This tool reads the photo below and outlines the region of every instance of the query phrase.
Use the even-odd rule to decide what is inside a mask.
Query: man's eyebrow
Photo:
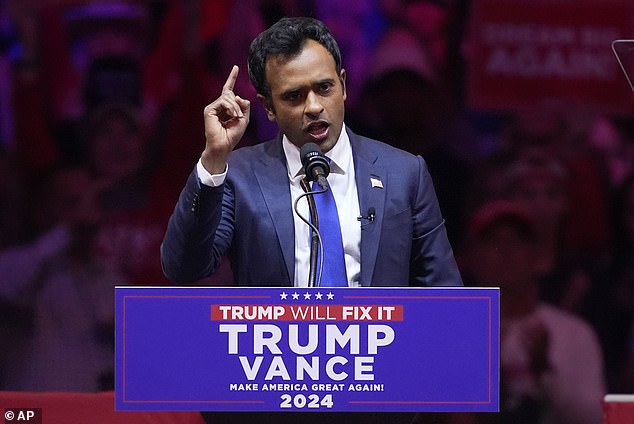
[[[298,93],[302,91],[302,88],[300,87],[294,87],[283,91],[281,94],[284,97],[289,95],[292,94]]]

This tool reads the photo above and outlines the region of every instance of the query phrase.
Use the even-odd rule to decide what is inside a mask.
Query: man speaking
[[[181,194],[168,226],[161,249],[161,259],[165,274],[175,282],[194,282],[209,276],[217,269],[223,256],[229,253],[236,283],[243,286],[308,286],[311,279],[312,230],[308,223],[309,207],[304,195],[306,191],[321,191],[313,196],[318,215],[323,251],[323,268],[314,284],[324,286],[461,286],[462,282],[448,240],[431,179],[423,159],[380,142],[356,135],[344,125],[344,104],[346,97],[346,75],[336,41],[321,22],[308,18],[284,18],[256,38],[251,45],[248,60],[250,79],[270,120],[277,122],[281,132],[276,139],[254,146],[233,150],[245,132],[250,117],[250,103],[233,92],[239,69],[233,66],[219,98],[204,109],[206,145],[200,159]],[[299,418],[294,414],[213,413],[204,415],[208,422],[347,422],[410,422],[411,414],[304,414]],[[307,187],[305,169],[315,157],[322,166],[316,173],[328,174],[323,189]]]
[[[303,146],[313,142],[325,154],[328,171],[326,188],[314,195],[315,203],[328,203],[325,213],[317,207],[324,251],[322,286],[461,286],[462,282],[448,240],[431,179],[423,159],[380,142],[357,135],[345,126],[346,75],[336,41],[321,21],[310,18],[283,18],[256,38],[251,44],[248,58],[249,76],[270,119],[278,124],[281,133],[274,139],[257,145],[234,150],[249,124],[250,102],[232,91],[239,72],[237,65],[233,67],[219,97],[204,109],[206,143],[200,159],[181,194],[168,226],[161,249],[162,266],[166,275],[175,282],[195,282],[211,275],[218,267],[223,256],[229,254],[236,282],[243,286],[308,286],[311,266],[311,228],[301,217],[309,216],[308,202],[303,197],[306,190],[314,190],[304,184],[305,172],[300,153]]]

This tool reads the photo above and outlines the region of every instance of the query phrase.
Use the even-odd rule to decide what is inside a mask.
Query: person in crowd
[[[192,161],[198,153],[180,143],[176,136],[187,132],[199,134],[200,130],[191,119],[181,119],[193,109],[205,106],[209,74],[203,67],[201,45],[204,39],[218,36],[225,2],[203,2],[189,0],[185,2],[110,2],[106,4],[71,2],[24,4],[16,4],[13,11],[24,45],[29,47],[15,71],[16,150],[20,169],[25,174],[28,184],[38,185],[49,168],[64,164],[84,165],[106,186],[99,199],[107,216],[97,236],[97,253],[117,266],[135,282],[147,284],[165,282],[156,253],[173,201],[173,194],[181,190],[170,178],[179,182],[186,178]],[[210,12],[214,14],[214,24],[201,28],[203,19],[208,20]],[[49,73],[53,60],[57,66]],[[163,206],[168,198],[170,207]],[[46,49],[41,46],[45,39]]]
[[[161,127],[167,108],[178,91],[187,12],[190,7],[202,12],[204,8],[193,0],[185,2],[80,2],[74,1],[44,2],[30,1],[13,1],[12,16],[19,30],[20,39],[25,48],[15,67],[13,106],[16,124],[16,146],[21,164],[27,172],[40,172],[60,162],[79,165],[86,159],[81,134],[81,122],[103,102],[126,102],[141,108],[143,120],[150,125]]]
[[[499,286],[501,294],[501,338],[500,347],[501,385],[501,405],[499,414],[473,414],[469,420],[455,422],[488,423],[560,423],[597,424],[601,422],[602,411],[600,402],[606,392],[601,348],[596,333],[588,323],[576,315],[540,300],[540,288],[535,276],[538,244],[536,228],[541,224],[533,219],[531,213],[519,204],[504,200],[496,200],[484,204],[474,212],[469,222],[468,239],[465,247],[462,271],[467,285],[480,286]]]
[[[565,193],[567,206],[563,226],[560,230],[558,236],[563,248],[572,255],[582,257],[588,261],[601,261],[606,257],[609,243],[609,231],[607,205],[609,189],[595,158],[597,155],[587,148],[588,140],[591,135],[591,123],[596,117],[593,113],[570,104],[561,104],[540,108],[535,108],[515,113],[510,115],[503,132],[501,149],[505,150],[515,157],[543,157],[533,162],[558,162],[556,166],[564,169],[566,177],[558,191]]]
[[[88,391],[111,390],[113,386],[113,373],[114,285],[126,283],[125,277],[113,268],[99,260],[95,252],[95,236],[102,214],[97,197],[101,188],[88,172],[79,168],[59,169],[42,185],[33,224],[41,233],[31,242],[6,248],[0,252],[0,272],[3,277],[0,286],[0,300],[20,311],[24,320],[7,331],[15,333],[3,351],[4,361],[0,370],[2,389],[18,391]]]
[[[460,126],[462,132],[468,128],[473,133],[475,123],[469,115],[471,112],[466,104],[466,63],[468,59],[462,48],[465,38],[469,7],[465,0],[378,0],[389,24],[384,34],[388,34],[395,29],[402,29],[414,36],[419,44],[425,51],[429,67],[439,91],[444,95],[444,114],[450,114],[451,126]],[[471,161],[481,156],[483,147],[468,137],[447,140],[450,148],[463,160]]]
[[[381,38],[372,57],[369,73],[358,106],[352,110],[350,122],[362,132],[408,152],[424,157],[433,180],[441,209],[447,220],[447,230],[452,245],[458,245],[462,239],[464,214],[463,209],[471,176],[471,166],[454,151],[456,139],[473,139],[473,134],[460,124],[451,110],[448,94],[438,83],[438,79],[427,51],[412,31],[401,27],[393,27]],[[399,110],[399,113],[388,113],[392,110]]]
[[[603,200],[600,195],[595,203],[599,180],[593,178],[592,167],[581,166],[583,153],[575,150],[583,148],[574,146],[565,124],[554,115],[549,119],[529,119],[534,122],[532,130],[520,130],[515,122],[504,135],[502,148],[478,165],[467,209],[472,211],[487,202],[504,199],[519,203],[538,224],[534,231],[534,242],[538,247],[535,254],[535,276],[540,288],[540,299],[579,316],[592,325],[600,341],[603,353],[608,387],[614,388],[623,372],[627,326],[627,320],[614,295],[614,279],[611,275],[602,242],[589,251],[581,248],[580,240],[603,240],[601,227],[608,221],[602,219]],[[542,125],[538,130],[534,125]]]
[[[93,176],[102,186],[98,198],[103,215],[95,237],[96,249],[94,253],[126,275],[130,281],[140,284],[159,284],[165,282],[157,253],[161,242],[164,226],[171,208],[161,203],[162,197],[156,196],[152,184],[156,160],[152,150],[153,134],[144,124],[139,115],[139,109],[129,104],[107,103],[95,109],[85,121],[85,140],[87,151],[87,166]]]
[[[605,307],[604,299],[606,291],[602,289],[605,272],[608,242],[605,192],[598,174],[590,161],[579,140],[580,133],[563,113],[562,108],[555,108],[548,115],[543,111],[526,111],[510,116],[501,138],[502,143],[497,150],[476,166],[475,176],[467,209],[472,210],[485,201],[499,199],[509,199],[523,204],[540,224],[536,231],[537,240],[540,246],[537,263],[542,299],[578,314],[593,322],[600,316],[599,309]]]
[[[404,1],[380,0],[384,11],[394,26],[405,27],[412,32],[429,53],[430,63],[434,72],[441,78],[446,77],[446,72],[450,70],[450,55],[457,52],[452,44],[452,38],[460,35],[452,31],[458,8],[457,1],[451,0],[410,0]]]
[[[597,301],[596,297],[602,268],[599,263],[588,260],[568,247],[566,236],[574,210],[569,187],[571,183],[569,170],[557,154],[547,147],[541,146],[525,146],[520,150],[516,151],[513,158],[505,169],[503,183],[503,197],[522,205],[540,225],[535,230],[536,242],[539,246],[536,262],[536,271],[541,287],[540,298],[572,312],[579,314],[589,319],[593,302]]]

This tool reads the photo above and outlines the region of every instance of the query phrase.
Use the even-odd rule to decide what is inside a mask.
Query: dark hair
[[[334,59],[337,72],[340,76],[342,65],[341,54],[337,42],[326,26],[319,20],[307,17],[287,17],[280,20],[255,38],[250,46],[248,58],[248,71],[250,80],[257,92],[270,100],[271,93],[266,78],[266,60],[272,56],[281,56],[289,58],[297,55],[301,52],[306,40],[311,39],[316,41],[326,48]]]

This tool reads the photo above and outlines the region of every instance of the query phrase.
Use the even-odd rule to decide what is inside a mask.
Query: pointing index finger
[[[230,91],[233,91],[235,83],[236,82],[239,71],[239,67],[236,65],[234,65],[223,87],[223,93]]]

